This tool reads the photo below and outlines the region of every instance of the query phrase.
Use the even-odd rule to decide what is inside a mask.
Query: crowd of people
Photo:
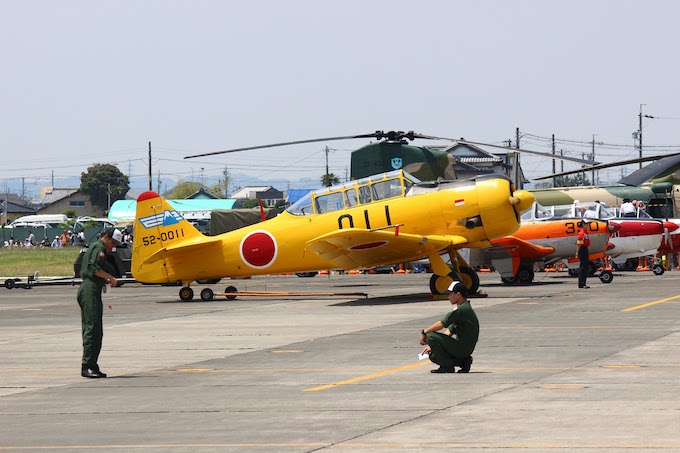
[[[13,236],[3,242],[3,248],[59,248],[73,246],[83,247],[86,243],[85,230],[76,231],[64,229],[61,235],[56,236],[52,239],[46,237],[42,240],[37,242],[33,232],[29,229],[27,237],[23,240],[15,240]],[[122,230],[124,244],[132,244],[132,235],[126,229]],[[93,240],[99,240],[102,234],[98,233]]]

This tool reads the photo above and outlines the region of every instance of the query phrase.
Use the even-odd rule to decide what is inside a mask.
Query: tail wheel
[[[194,298],[194,293],[193,289],[187,286],[180,289],[179,294],[180,299],[183,301],[190,301]]]
[[[225,288],[225,293],[235,293],[237,292],[237,288],[233,286],[229,286]],[[225,297],[229,300],[233,300],[236,299],[237,296],[235,295],[228,295]]]
[[[441,295],[445,293],[450,285],[454,280],[460,280],[458,275],[454,270],[448,274],[444,276],[442,276],[435,274],[432,275],[430,281],[430,290],[433,295]]]
[[[614,277],[612,272],[610,271],[605,270],[600,273],[599,278],[600,279],[602,283],[611,283]]]
[[[462,266],[459,268],[460,272],[461,281],[468,289],[468,294],[476,294],[479,288],[479,283],[480,283],[478,274],[471,268],[466,266]]]
[[[200,293],[200,296],[203,301],[209,301],[213,300],[214,296],[214,293],[212,289],[208,288],[204,288]]]

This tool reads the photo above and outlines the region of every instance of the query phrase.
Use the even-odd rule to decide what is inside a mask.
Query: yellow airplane
[[[492,175],[463,180],[422,183],[407,173],[400,170],[353,181],[312,192],[273,219],[216,236],[204,236],[155,192],[147,191],[138,197],[137,203],[131,271],[136,280],[146,283],[168,283],[180,281],[185,285],[180,291],[180,298],[184,301],[193,299],[192,281],[220,278],[334,269],[349,270],[429,258],[434,272],[429,285],[433,294],[442,294],[453,279],[462,280],[474,293],[479,285],[479,278],[459,254],[457,249],[489,247],[490,240],[514,233],[519,228],[520,212],[532,206],[533,196],[527,191],[515,191],[511,182],[504,176]],[[213,292],[208,288],[200,293],[203,300],[213,299]],[[451,268],[441,256],[446,251],[451,258]]]

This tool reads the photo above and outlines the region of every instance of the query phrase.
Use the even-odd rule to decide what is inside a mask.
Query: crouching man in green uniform
[[[479,325],[477,317],[467,298],[468,288],[462,283],[455,281],[448,287],[450,304],[455,305],[453,310],[431,326],[421,331],[420,345],[428,345],[422,353],[428,353],[431,361],[441,366],[437,369],[430,371],[433,373],[455,373],[455,366],[460,367],[459,373],[469,373],[473,360],[471,355],[476,345],[479,335]],[[437,332],[442,329],[448,329],[448,334]]]
[[[82,283],[79,288],[77,298],[81,311],[83,350],[81,376],[89,378],[105,378],[106,374],[102,372],[97,364],[102,345],[103,329],[103,306],[101,296],[104,287],[108,282],[113,288],[117,286],[116,278],[104,270],[106,259],[106,251],[110,251],[115,247],[121,245],[122,233],[117,229],[110,228],[104,232],[102,238],[91,244],[85,253],[83,258],[81,270]]]

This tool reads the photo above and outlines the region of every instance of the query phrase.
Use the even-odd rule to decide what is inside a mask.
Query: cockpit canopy
[[[285,210],[291,214],[296,215],[303,215],[320,214],[330,212],[387,199],[405,196],[411,187],[421,181],[402,170],[398,170],[368,177],[338,185],[320,189],[311,192]]]

